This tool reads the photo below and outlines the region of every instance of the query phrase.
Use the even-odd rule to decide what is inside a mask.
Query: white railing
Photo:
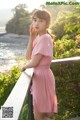
[[[33,69],[28,69],[24,72],[23,72],[15,85],[9,96],[2,107],[2,109],[0,111],[0,120],[18,120],[20,115],[20,113],[21,111],[26,97],[29,85],[33,74]],[[80,57],[73,57],[71,58],[66,58],[62,59],[52,60],[52,64],[50,65],[57,63],[62,63],[60,64],[67,62],[73,62],[80,61]],[[3,118],[5,117],[2,118],[3,107],[13,107],[13,117],[11,118]]]
[[[26,96],[28,89],[31,79],[33,73],[33,69],[27,69],[26,71],[22,73],[16,84],[11,92],[9,96],[2,107],[0,111],[0,120],[10,120],[8,119],[13,120],[18,120],[19,118],[20,113],[22,109]],[[2,117],[3,107],[6,107],[4,108],[8,107],[13,108],[13,117],[12,118],[8,118]]]

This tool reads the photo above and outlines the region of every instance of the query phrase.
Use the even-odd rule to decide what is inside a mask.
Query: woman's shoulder
[[[41,36],[41,38],[42,38],[45,39],[43,38],[48,39],[52,39],[50,35],[47,33]]]
[[[50,35],[46,33],[46,34],[40,36],[39,38],[41,42],[45,42],[46,41],[47,42],[51,42],[52,41],[52,37]]]

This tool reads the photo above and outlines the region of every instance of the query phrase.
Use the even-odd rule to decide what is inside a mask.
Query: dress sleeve
[[[45,55],[43,56],[48,56],[52,57],[53,53],[53,46],[51,37],[43,36],[41,36],[38,41],[38,42],[34,48],[32,53],[33,55],[40,54]]]

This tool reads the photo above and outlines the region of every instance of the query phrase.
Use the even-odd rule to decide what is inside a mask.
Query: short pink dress
[[[34,112],[45,113],[43,112],[48,113],[46,112],[51,113],[49,112],[57,113],[58,109],[57,108],[57,100],[55,88],[55,81],[54,76],[50,68],[50,66],[53,54],[53,45],[52,40],[50,35],[46,33],[47,34],[45,34],[41,36],[37,36],[34,42],[32,53],[32,57],[38,54],[44,55],[43,56],[40,62],[37,67],[34,68],[34,74],[32,80],[32,87],[33,103],[33,110]]]

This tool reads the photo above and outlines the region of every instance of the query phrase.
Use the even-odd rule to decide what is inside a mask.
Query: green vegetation
[[[17,6],[16,6],[13,11],[14,15],[12,19],[8,21],[8,23],[6,25],[6,29],[7,33],[12,33],[21,34],[19,35],[24,34],[29,34],[29,30],[30,20],[30,15],[28,11],[27,10],[26,11],[27,7],[25,4],[21,4]]]
[[[75,39],[75,36],[79,34],[80,34],[80,14],[79,16],[80,10],[80,6],[76,6],[73,10],[74,11],[63,11],[59,12],[59,13],[56,19],[51,28],[52,29],[52,33],[56,35],[56,40],[59,39],[61,39],[63,36],[68,35],[68,39],[71,38]]]
[[[14,66],[11,70],[10,72],[5,72],[7,73],[3,72],[5,73],[0,73],[0,108],[2,104],[3,106],[3,104],[7,98],[13,88],[19,77],[21,73],[19,68],[16,66]]]
[[[60,40],[56,40],[58,41],[54,42],[54,48],[53,53],[54,51],[53,55],[54,53],[54,58],[53,56],[54,59],[65,58],[71,57],[80,56],[80,40],[73,41],[75,40],[72,39],[66,40],[68,39],[63,38]]]
[[[80,66],[79,62],[73,63],[74,62],[70,63],[60,64],[55,64],[52,66],[51,67],[53,72],[55,76],[56,82],[56,88],[57,92],[58,100],[59,113],[56,116],[56,120],[68,120],[70,118],[77,117],[75,116],[80,116],[80,108],[79,104],[80,96],[80,76],[79,72],[80,70]]]

